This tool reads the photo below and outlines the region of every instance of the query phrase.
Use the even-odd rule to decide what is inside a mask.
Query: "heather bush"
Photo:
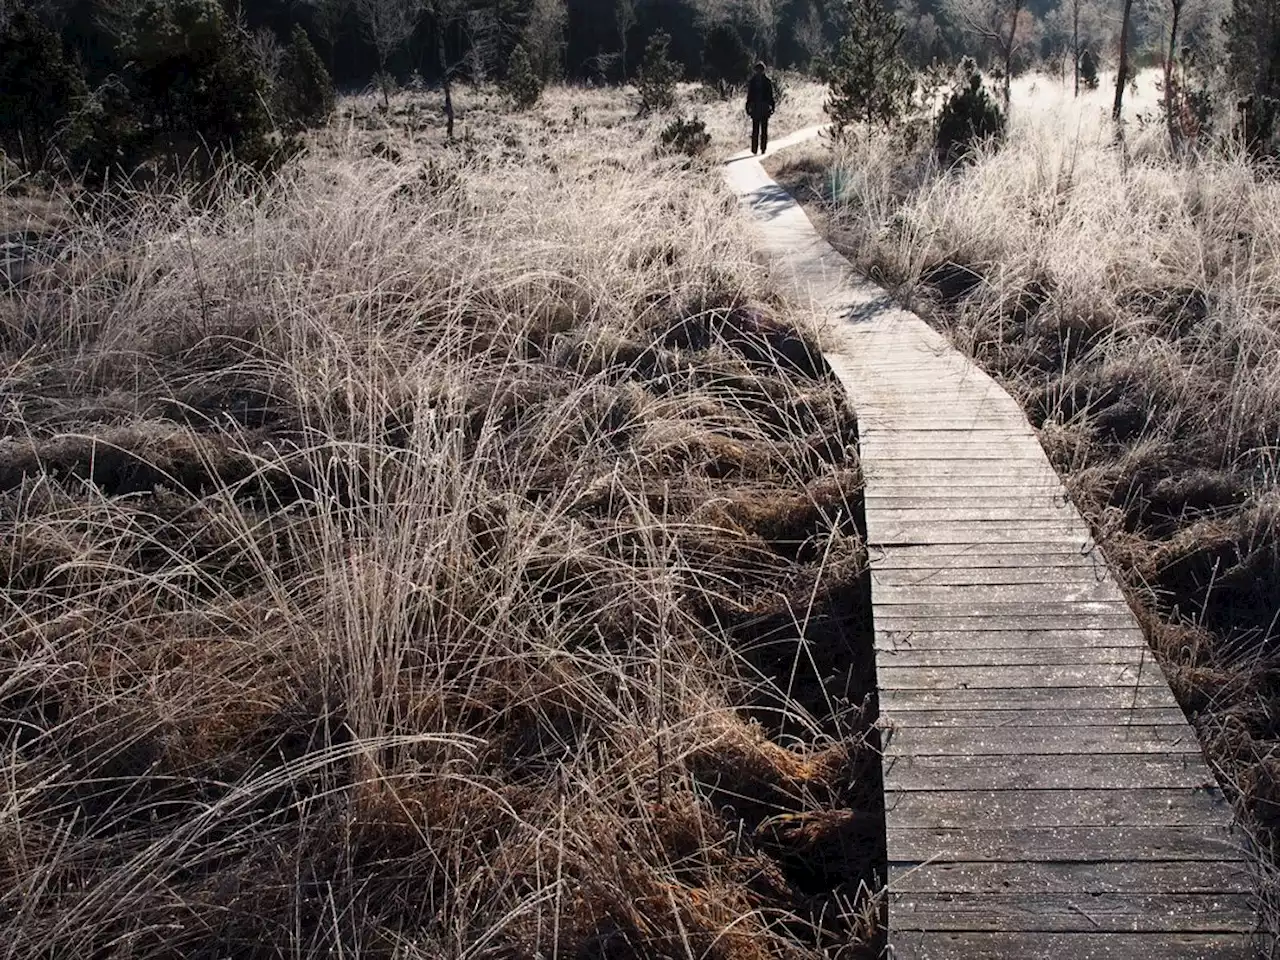
[[[701,156],[709,146],[712,138],[706,129],[706,124],[696,117],[688,119],[677,117],[660,133],[660,142],[664,150],[692,157]]]

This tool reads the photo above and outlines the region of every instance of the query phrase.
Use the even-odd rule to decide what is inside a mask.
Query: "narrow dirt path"
[[[865,281],[819,236],[799,207],[748,152],[726,163],[726,177],[755,214],[762,245],[791,293],[824,314],[835,329],[827,359],[845,386],[859,416],[870,547],[886,792],[890,944],[895,960],[969,960],[995,958],[1235,960],[1255,955],[1252,891],[1244,839],[1128,606],[1016,401],[915,315],[894,307],[885,291]],[[815,136],[809,129],[778,141],[770,153]]]

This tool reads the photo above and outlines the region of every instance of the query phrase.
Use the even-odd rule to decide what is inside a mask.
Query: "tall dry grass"
[[[1153,75],[1147,74],[1130,103],[1125,139],[1118,143],[1109,118],[1109,85],[1076,101],[1052,79],[1025,79],[1016,89],[1008,144],[967,166],[944,172],[924,150],[903,161],[901,147],[886,136],[852,143],[832,158],[815,148],[786,162],[780,174],[819,201],[828,228],[855,261],[936,322],[1019,397],[1117,570],[1147,615],[1150,637],[1222,780],[1257,834],[1265,872],[1273,876],[1280,819],[1280,699],[1276,685],[1280,636],[1280,482],[1280,183],[1227,144],[1206,141],[1198,154],[1172,158],[1161,123],[1141,125],[1136,116],[1157,113]],[[1280,914],[1272,902],[1267,911],[1274,931]]]
[[[184,189],[102,198],[69,214],[60,257],[0,299],[0,357],[6,413],[0,447],[0,953],[7,957],[777,957],[850,956],[873,937],[875,905],[867,894],[879,843],[877,757],[863,740],[867,653],[855,425],[840,390],[765,284],[714,171],[652,156],[652,126],[632,123],[606,94],[557,92],[532,116],[514,118],[473,94],[467,141],[445,150],[435,125],[403,98],[388,121],[356,100],[309,155],[270,184],[237,184],[199,203]]]

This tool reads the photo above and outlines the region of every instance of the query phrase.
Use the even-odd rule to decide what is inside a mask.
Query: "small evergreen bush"
[[[674,108],[676,100],[676,86],[679,76],[679,67],[669,58],[670,35],[664,31],[657,31],[649,40],[637,80],[637,85],[640,97],[640,113],[645,114]]]
[[[117,171],[131,172],[144,157],[145,132],[142,112],[130,93],[127,85],[120,77],[111,76],[89,94],[77,118],[75,144],[70,158],[75,172],[95,186],[105,177]]]
[[[1256,159],[1280,156],[1280,99],[1266,96],[1252,95],[1237,102],[1238,126],[1239,137],[1250,154]]]
[[[531,60],[527,51],[522,44],[518,44],[512,51],[506,75],[501,85],[503,91],[512,101],[517,110],[528,110],[536,104],[542,93],[541,81],[533,69]]]
[[[323,125],[334,109],[335,91],[329,74],[302,27],[295,24],[290,42],[283,56],[277,88],[277,97],[283,123],[290,129],[296,130]]]
[[[701,156],[710,145],[712,139],[703,121],[696,117],[689,119],[677,117],[660,133],[660,141],[664,151],[678,153],[691,157]]]
[[[1079,67],[1080,71],[1080,79],[1087,89],[1096,90],[1099,85],[1098,70],[1096,60],[1090,50],[1085,49],[1081,55]]]
[[[938,118],[935,136],[935,144],[940,160],[949,165],[965,161],[980,143],[1003,141],[1006,127],[1005,116],[987,90],[973,60],[966,57],[961,66],[960,80],[945,101]]]

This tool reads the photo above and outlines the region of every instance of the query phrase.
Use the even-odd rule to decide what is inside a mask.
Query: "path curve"
[[[760,242],[788,293],[823,314],[833,329],[826,358],[857,409],[870,551],[886,787],[890,952],[896,960],[1166,960],[1236,960],[1257,955],[1246,844],[1127,603],[1016,401],[917,316],[894,306],[886,291],[864,280],[815,230],[802,210],[747,151],[726,162],[726,177],[754,214]],[[816,127],[777,141],[770,154],[816,136]]]

